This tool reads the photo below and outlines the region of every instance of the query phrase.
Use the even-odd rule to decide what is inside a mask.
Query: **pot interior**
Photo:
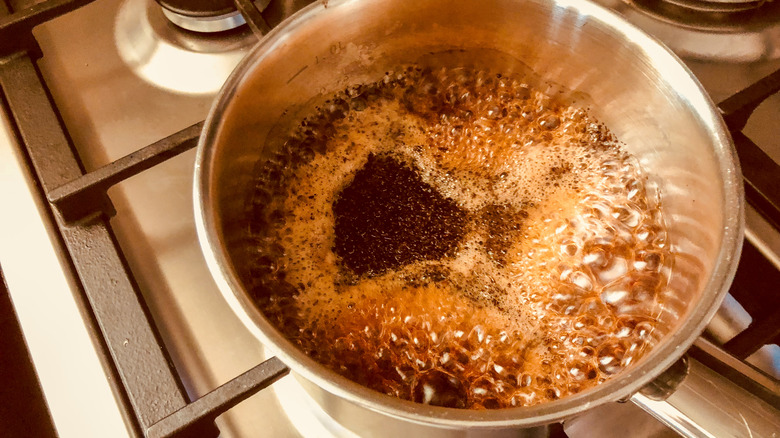
[[[250,274],[244,263],[254,246],[246,238],[255,165],[275,152],[266,144],[289,119],[323,97],[352,85],[377,81],[386,72],[411,64],[421,66],[470,66],[522,77],[544,89],[566,89],[617,137],[636,158],[648,176],[648,185],[657,188],[667,221],[669,241],[677,255],[670,280],[672,294],[659,317],[671,330],[638,364],[599,387],[547,405],[505,410],[514,412],[457,412],[432,422],[448,425],[475,420],[488,425],[540,423],[574,413],[592,403],[614,400],[629,394],[673,362],[701,331],[718,304],[732,275],[741,239],[741,194],[739,174],[728,135],[711,103],[687,69],[661,45],[606,10],[582,1],[501,0],[407,1],[334,1],[310,6],[267,36],[230,78],[212,112],[199,152],[196,188],[205,237],[213,270],[250,329],[280,352],[286,362],[316,384],[359,403],[368,400],[371,408],[424,422],[431,412],[359,389],[302,356],[258,312],[242,285]]]

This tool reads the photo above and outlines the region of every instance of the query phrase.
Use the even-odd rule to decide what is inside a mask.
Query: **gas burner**
[[[767,0],[626,0],[627,3],[635,5],[641,11],[649,15],[682,27],[704,30],[732,32],[749,32],[768,27],[780,21],[780,1]]]
[[[115,37],[120,57],[137,75],[153,85],[176,92],[188,94],[208,94],[217,92],[236,65],[257,40],[247,28],[229,30],[216,33],[205,33],[191,32],[173,25],[166,17],[169,11],[162,8],[152,0],[125,0],[120,7],[116,20]],[[216,22],[215,17],[207,17],[200,23]]]
[[[203,33],[210,33],[221,32],[237,28],[246,22],[237,9],[233,0],[156,0],[162,8],[162,12],[169,21],[182,28],[191,31]],[[255,3],[259,10],[263,10],[271,0],[261,0]]]
[[[758,8],[764,4],[767,0],[662,0],[655,2],[671,4],[687,10],[720,13],[729,13],[745,11]]]
[[[207,33],[212,33],[225,31],[234,29],[246,23],[242,15],[237,11],[232,12],[220,15],[204,17],[196,17],[179,14],[163,7],[162,11],[166,18],[174,24],[184,29],[196,32]]]
[[[595,0],[595,2],[612,9],[643,30],[659,39],[677,54],[685,59],[732,64],[770,61],[780,57],[780,0]]]

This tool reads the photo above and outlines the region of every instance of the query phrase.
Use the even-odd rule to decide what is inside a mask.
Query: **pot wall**
[[[229,302],[251,330],[297,372],[323,389],[362,407],[412,421],[457,428],[523,426],[547,423],[634,392],[679,357],[703,328],[720,301],[733,274],[741,240],[742,197],[739,173],[730,140],[717,113],[691,73],[667,50],[607,10],[582,1],[400,1],[361,0],[312,5],[268,35],[238,68],[226,85],[210,115],[198,152],[196,175],[196,200],[199,231],[209,264]],[[404,64],[433,65],[464,63],[510,74],[522,74],[541,85],[567,89],[621,140],[650,176],[649,185],[657,187],[668,222],[670,242],[679,255],[670,281],[675,294],[659,316],[672,330],[651,353],[627,371],[595,389],[551,403],[527,408],[476,412],[427,407],[386,397],[361,387],[316,364],[293,347],[262,317],[243,288],[241,278],[248,274],[241,262],[252,248],[243,231],[247,226],[247,206],[255,163],[273,152],[265,140],[308,104],[349,85],[376,80],[385,72]]]

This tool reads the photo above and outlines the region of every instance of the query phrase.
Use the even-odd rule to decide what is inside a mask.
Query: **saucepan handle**
[[[650,384],[631,397],[631,401],[680,434],[687,437],[725,437],[776,438],[780,436],[780,382],[766,375],[737,359],[701,337],[696,343],[694,349]]]

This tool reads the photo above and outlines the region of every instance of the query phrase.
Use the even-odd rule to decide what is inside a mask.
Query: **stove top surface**
[[[257,39],[243,28],[214,36],[184,31],[165,20],[158,5],[151,0],[100,0],[36,28],[35,34],[44,55],[37,63],[60,111],[61,117],[88,172],[204,119],[219,87]],[[108,192],[118,212],[110,222],[189,393],[196,398],[258,364],[267,353],[226,304],[210,275],[200,250],[193,220],[192,190],[194,151],[189,151],[123,182]],[[678,27],[632,3],[618,0],[597,0],[668,44],[685,61],[716,103],[780,67],[780,22],[769,22],[762,28],[755,19],[747,29]],[[250,436],[261,429],[268,436],[352,436],[298,392],[294,376],[287,376],[270,389],[256,394],[217,419],[223,437]],[[568,436],[624,436],[628,427],[642,423],[648,436],[676,436],[630,403],[600,408],[565,426]],[[773,96],[757,109],[744,132],[780,163],[780,137],[776,132],[776,121],[780,114],[780,95]],[[780,267],[780,235],[759,215],[751,209],[747,213],[748,239],[772,261]],[[721,312],[729,327],[749,324],[749,317],[739,311]],[[607,428],[595,435],[593,425],[585,420],[588,416],[611,419]],[[716,328],[713,336],[728,339],[732,328]],[[771,369],[772,354],[755,359]],[[774,12],[780,4],[770,5]]]

